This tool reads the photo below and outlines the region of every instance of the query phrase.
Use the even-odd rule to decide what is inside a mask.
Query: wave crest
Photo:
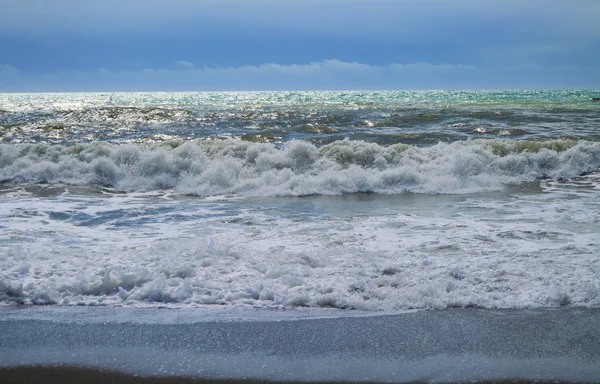
[[[231,139],[215,141],[175,143],[164,145],[141,146],[130,144],[95,143],[64,146],[41,144],[22,144],[0,145],[0,181],[14,183],[62,183],[78,185],[96,185],[124,191],[145,191],[171,189],[181,193],[208,196],[231,194],[245,196],[296,196],[316,194],[329,195],[364,192],[390,194],[406,192],[445,194],[466,193],[500,189],[506,185],[534,181],[544,178],[565,179],[597,171],[600,167],[600,142],[557,140],[541,142],[527,141],[476,140],[465,142],[442,143],[429,147],[417,147],[401,144],[386,146],[361,141],[343,140],[319,147],[305,141],[291,141],[281,147],[266,143],[252,143]]]

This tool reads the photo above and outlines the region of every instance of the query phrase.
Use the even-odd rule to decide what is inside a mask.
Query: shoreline
[[[221,379],[185,377],[179,376],[159,377],[139,376],[116,371],[110,371],[78,366],[29,366],[23,367],[0,368],[0,382],[7,384],[41,383],[46,384],[76,384],[80,383],[93,384],[292,384],[307,383],[304,381],[274,381],[254,379]],[[469,381],[470,384],[528,384],[532,383],[541,384],[566,384],[572,382],[550,380],[546,381],[534,380],[515,380],[508,379],[504,380],[481,381],[477,382]],[[344,384],[357,383],[356,381],[328,381],[324,384]],[[380,382],[371,382],[361,381],[360,384],[379,384]],[[413,383],[423,383],[423,381],[414,381]],[[575,383],[587,383],[578,381]]]
[[[227,379],[201,378],[178,376],[168,376],[164,377],[150,376],[140,376],[117,371],[104,370],[79,366],[28,366],[22,367],[0,368],[0,382],[5,383],[22,383],[69,384],[73,383],[100,384],[108,383],[119,384],[228,384],[276,384],[283,383],[288,384],[301,383],[303,382],[279,381],[273,381],[250,379]],[[341,384],[347,382],[326,382],[329,384]],[[371,383],[363,382],[365,384],[375,384],[375,382]]]
[[[37,382],[56,383],[60,382],[125,383],[151,382],[160,383],[275,383],[319,382],[330,383],[436,382],[441,383],[473,382],[477,383],[510,382],[600,382],[600,309],[489,310],[479,309],[458,309],[423,311],[384,315],[343,316],[343,311],[330,311],[330,317],[311,317],[310,312],[224,311],[104,308],[76,309],[61,307],[46,307],[42,309],[0,310],[0,327],[9,331],[0,333],[0,382],[14,383]]]

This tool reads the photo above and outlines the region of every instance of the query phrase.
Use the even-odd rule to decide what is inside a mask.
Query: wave
[[[405,192],[435,194],[458,194],[502,189],[505,185],[518,184],[547,178],[566,179],[594,172],[600,168],[600,142],[561,140],[535,141],[478,140],[438,144],[430,147],[418,147],[402,144],[384,146],[363,141],[341,140],[319,147],[304,141],[291,141],[280,147],[267,143],[253,143],[234,139],[196,142],[192,141],[152,145],[116,144],[100,142],[67,146],[40,144],[0,144],[0,183],[41,183],[102,186],[128,192],[170,189],[180,193],[204,196],[232,195],[247,196],[276,196],[329,195],[360,193],[396,194]]]

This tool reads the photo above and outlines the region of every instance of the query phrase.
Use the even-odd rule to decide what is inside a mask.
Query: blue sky
[[[234,0],[0,0],[0,92],[59,91],[201,91],[226,90],[381,89],[600,88],[600,0]]]

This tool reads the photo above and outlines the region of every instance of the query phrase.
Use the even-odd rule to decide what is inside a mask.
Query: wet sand
[[[305,317],[307,312],[271,311],[221,312],[112,308],[49,308],[0,310],[0,383],[167,383],[370,382],[600,382],[600,310],[570,309],[526,310],[491,310],[465,309],[417,312],[388,315],[344,316]]]
[[[148,377],[136,376],[119,372],[106,371],[79,367],[51,367],[37,366],[35,367],[17,367],[0,369],[0,382],[8,384],[40,383],[41,384],[76,384],[74,383],[98,384],[206,384],[210,383],[217,384],[257,384],[261,383],[275,384],[279,383],[294,384],[290,382],[274,382],[261,380],[207,379],[184,377]]]
[[[152,377],[136,376],[119,372],[106,371],[80,367],[58,367],[37,366],[33,367],[17,367],[0,369],[0,382],[7,384],[77,384],[81,383],[92,384],[293,384],[306,382],[275,381],[244,379],[208,379],[184,377]],[[542,384],[546,383],[559,384],[569,382],[551,381],[502,380],[481,382],[478,384],[520,384],[535,383]],[[325,384],[344,384],[357,382],[339,381],[329,381]],[[361,382],[361,384],[378,384],[375,382]]]
[[[0,382],[6,384],[77,384],[81,383],[92,384],[293,384],[305,382],[254,380],[250,379],[209,379],[186,377],[153,377],[137,376],[120,372],[107,371],[81,367],[55,366],[36,366],[32,367],[16,367],[0,369]],[[479,382],[479,384],[525,384],[534,383],[541,384],[550,383],[554,384],[571,383],[566,381],[516,380],[504,380]],[[344,384],[357,382],[339,381],[329,381],[325,384]],[[363,384],[379,384],[376,382],[359,382]],[[421,380],[410,383],[423,383]],[[477,382],[468,382],[472,384],[477,384]]]

